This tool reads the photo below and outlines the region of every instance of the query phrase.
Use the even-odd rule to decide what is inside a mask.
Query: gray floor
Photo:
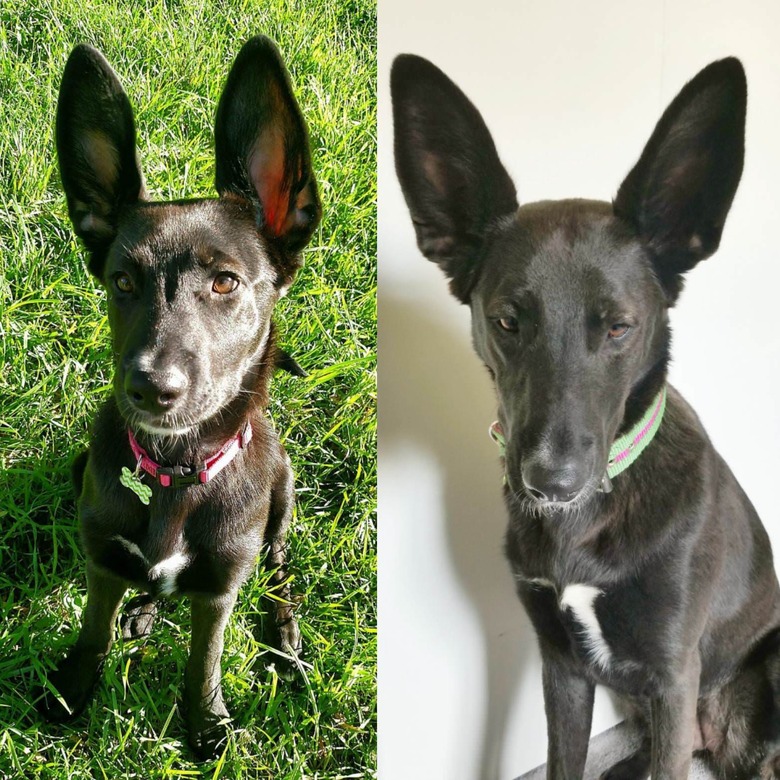
[[[583,780],[596,780],[606,770],[622,759],[628,756],[635,750],[639,743],[639,734],[629,725],[624,723],[616,726],[591,739],[588,757]],[[688,780],[714,780],[714,776],[706,767],[702,761],[694,759]],[[518,780],[545,780],[547,766],[543,765],[521,776]]]

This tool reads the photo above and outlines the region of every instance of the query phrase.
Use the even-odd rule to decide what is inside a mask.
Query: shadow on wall
[[[485,780],[498,778],[505,741],[521,738],[507,733],[507,723],[522,672],[535,642],[533,631],[515,595],[502,549],[506,524],[497,451],[487,435],[488,422],[480,421],[480,416],[490,415],[495,405],[486,371],[483,383],[475,379],[482,367],[460,332],[447,328],[447,323],[433,317],[423,303],[417,306],[384,293],[380,298],[380,452],[390,453],[405,444],[434,457],[444,477],[443,496],[448,556],[463,593],[467,594],[481,630],[484,669],[473,669],[475,660],[462,656],[464,677],[487,681],[486,710],[477,702],[463,708],[458,721],[462,733],[447,736],[456,753],[459,745],[474,743],[474,734],[479,735],[480,760],[473,762],[480,774],[467,775]],[[391,569],[394,561],[382,561],[382,578],[409,577],[409,570]],[[453,655],[464,650],[454,636]],[[406,501],[413,500],[414,484],[403,488],[412,492]],[[422,701],[421,706],[436,704]]]

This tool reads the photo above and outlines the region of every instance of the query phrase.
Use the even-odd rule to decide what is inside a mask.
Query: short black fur
[[[74,227],[89,251],[89,268],[106,287],[115,367],[113,396],[101,407],[92,429],[89,450],[74,461],[80,532],[87,559],[88,599],[78,640],[48,680],[68,707],[48,693],[40,695],[39,709],[52,721],[74,717],[84,708],[112,643],[115,617],[128,586],[143,592],[128,604],[121,628],[125,637],[146,636],[151,630],[159,597],[184,595],[192,609],[192,645],[185,675],[184,701],[191,747],[204,759],[223,750],[230,720],[220,691],[223,633],[242,583],[250,576],[263,547],[275,595],[273,611],[279,646],[293,662],[301,646],[285,569],[285,537],[293,511],[294,491],[291,464],[266,415],[270,378],[276,365],[298,376],[304,373],[294,358],[276,347],[272,316],[274,305],[294,279],[302,250],[320,219],[320,204],[312,171],[307,132],[279,52],[269,38],[250,39],[238,55],[221,98],[215,130],[218,199],[164,202],[147,201],[136,153],[132,108],[115,74],[100,52],[84,44],[75,48],[66,65],[59,97],[56,137],[61,174]],[[168,488],[144,474],[152,493],[148,506],[118,480],[123,469],[137,468],[127,429],[158,464],[199,466],[249,424],[253,435],[233,460],[207,483]]]
[[[713,62],[682,89],[660,120],[640,158],[619,189],[613,204],[571,199],[516,206],[514,190],[479,112],[439,69],[419,57],[403,54],[394,63],[392,80],[397,171],[424,256],[441,266],[455,295],[471,309],[474,347],[488,369],[497,390],[498,420],[506,439],[507,555],[540,644],[549,742],[547,778],[582,778],[589,740],[595,684],[608,685],[630,704],[646,733],[638,752],[604,774],[609,778],[687,778],[693,750],[702,751],[721,778],[780,777],[780,596],[769,539],[750,502],[710,442],[696,415],[666,380],[671,338],[668,313],[681,291],[684,273],[716,250],[743,170],[746,79],[738,59]],[[665,385],[668,393],[665,416],[655,438],[632,465],[609,482],[604,479],[611,443],[642,418]]]

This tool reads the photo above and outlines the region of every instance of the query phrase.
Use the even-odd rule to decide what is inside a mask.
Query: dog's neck
[[[665,354],[657,365],[639,382],[633,388],[626,402],[624,416],[617,433],[618,438],[635,426],[640,419],[644,416],[666,384],[668,372],[668,358]]]

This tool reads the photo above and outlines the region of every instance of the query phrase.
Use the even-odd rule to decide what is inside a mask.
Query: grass
[[[375,309],[375,9],[372,0],[310,0],[306,3],[192,0],[75,3],[68,0],[0,1],[0,364],[0,778],[359,778],[376,776]],[[187,602],[172,602],[149,640],[115,645],[86,716],[67,726],[43,724],[34,710],[30,693],[73,639],[85,601],[85,580],[67,464],[87,443],[90,418],[109,390],[111,371],[103,291],[87,273],[84,254],[69,225],[54,152],[53,121],[61,72],[72,45],[85,40],[101,49],[120,75],[135,108],[142,164],[150,191],[159,199],[213,195],[212,129],[216,103],[231,61],[246,38],[261,32],[275,38],[285,56],[308,123],[324,206],[324,220],[305,256],[306,265],[276,314],[280,341],[310,373],[307,379],[276,375],[270,412],[297,471],[298,504],[288,553],[304,643],[305,674],[292,683],[281,681],[272,667],[273,653],[258,641],[258,626],[268,608],[263,569],[246,584],[226,636],[224,690],[236,724],[235,737],[218,761],[199,765],[191,758],[177,701],[188,642]]]

